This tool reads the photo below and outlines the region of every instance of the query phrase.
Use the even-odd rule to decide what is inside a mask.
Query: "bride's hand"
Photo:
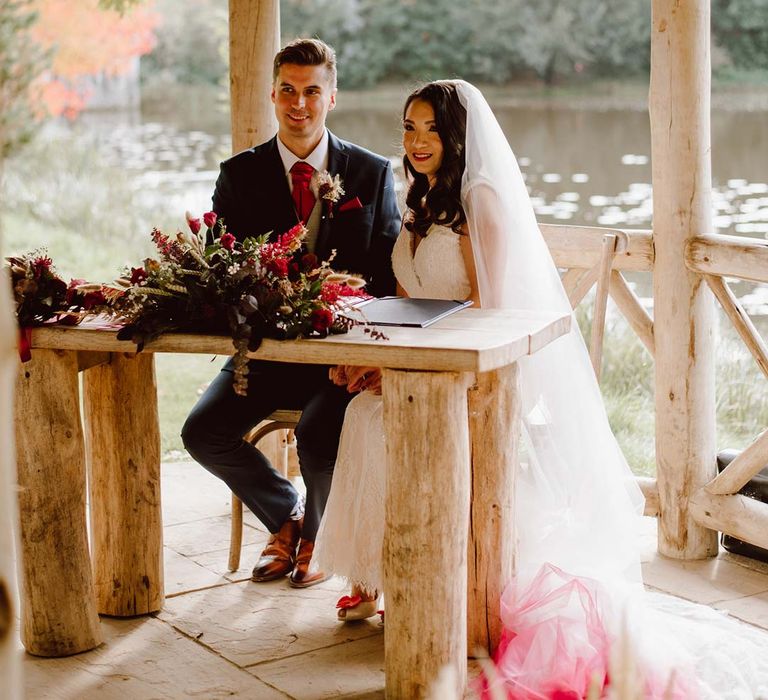
[[[334,385],[339,386],[346,386],[349,381],[347,374],[348,367],[344,365],[337,365],[329,368],[329,378]]]
[[[346,375],[348,380],[347,389],[350,393],[367,390],[377,394],[381,394],[381,384],[382,378],[381,373],[381,369],[376,367],[346,367]]]

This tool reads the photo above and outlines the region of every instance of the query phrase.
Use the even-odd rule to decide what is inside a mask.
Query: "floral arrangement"
[[[308,232],[301,223],[275,238],[269,234],[238,241],[212,211],[199,219],[187,214],[190,233],[178,232],[173,239],[155,228],[151,235],[158,253],[156,258],[147,258],[141,266],[129,268],[112,284],[92,284],[77,278],[68,284],[56,274],[51,258],[42,250],[7,259],[16,303],[17,318],[22,331],[20,350],[24,360],[29,359],[30,327],[54,320],[72,325],[89,315],[104,314],[123,324],[116,337],[134,341],[140,351],[146,343],[168,331],[198,331],[231,334],[235,348],[235,391],[243,396],[247,389],[247,353],[258,348],[263,338],[289,339],[345,332],[359,322],[339,313],[351,305],[351,297],[366,297],[363,278],[330,269],[330,260],[321,262],[313,253],[302,253],[302,243]],[[318,184],[330,202],[337,198],[340,182],[331,181]],[[386,337],[366,327],[374,337]]]
[[[6,261],[16,307],[16,311],[20,332],[20,354],[22,361],[27,361],[31,358],[30,345],[31,328],[47,322],[53,319],[71,324],[77,323],[80,319],[79,302],[73,299],[74,289],[72,284],[68,285],[57,273],[52,260],[45,249],[38,249],[25,255],[9,257]]]
[[[151,234],[159,255],[157,259],[147,259],[142,266],[129,269],[115,283],[98,289],[105,303],[91,306],[90,311],[106,313],[125,323],[117,338],[133,340],[139,348],[162,333],[174,330],[199,330],[232,334],[235,350],[235,391],[243,396],[247,388],[247,352],[258,348],[263,338],[292,339],[346,331],[354,322],[337,313],[354,297],[368,296],[362,291],[365,281],[353,275],[332,271],[328,260],[321,263],[315,255],[301,252],[306,230],[301,223],[270,241],[270,234],[237,241],[212,211],[202,217],[208,231],[203,236],[200,220],[187,215],[190,233],[177,233],[173,239],[156,229]],[[76,288],[85,297],[96,292],[92,285],[81,285]],[[206,235],[213,243],[205,246]]]
[[[41,324],[67,311],[69,307],[67,296],[68,285],[56,272],[52,260],[45,249],[39,249],[25,255],[7,258],[19,325],[23,328]]]

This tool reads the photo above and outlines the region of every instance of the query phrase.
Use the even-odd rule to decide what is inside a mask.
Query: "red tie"
[[[290,171],[292,182],[292,196],[295,204],[296,212],[301,222],[306,224],[311,214],[315,204],[315,198],[310,188],[310,184],[314,168],[306,162],[299,161],[294,164]]]

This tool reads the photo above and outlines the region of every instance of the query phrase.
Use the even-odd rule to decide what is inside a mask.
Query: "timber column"
[[[274,56],[279,49],[280,35],[279,0],[229,0],[229,30],[232,148],[235,153],[264,142],[276,133],[277,127],[273,106],[270,98],[272,85],[272,65]]]
[[[717,533],[694,523],[688,508],[690,495],[715,476],[715,410],[712,295],[702,277],[686,269],[684,253],[687,240],[711,231],[710,36],[710,2],[706,0],[653,0],[652,13],[650,107],[652,146],[654,269],[654,317],[656,332],[656,451],[660,506],[658,547],[661,554],[680,559],[698,559],[717,555]]]

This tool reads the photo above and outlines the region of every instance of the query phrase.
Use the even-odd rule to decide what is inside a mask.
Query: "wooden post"
[[[489,656],[496,649],[502,632],[501,595],[515,573],[514,481],[517,464],[520,421],[519,368],[514,364],[493,372],[479,374],[475,385],[468,391],[468,403],[471,449],[471,496],[468,559],[468,650],[471,657],[478,650],[485,650]]]
[[[41,656],[65,656],[92,649],[102,641],[96,609],[86,530],[85,453],[79,410],[78,361],[76,352],[34,349],[31,361],[20,366],[16,388],[15,418],[21,542],[22,642],[29,653]]]
[[[385,369],[383,392],[385,429],[387,436],[387,477],[386,532],[384,546],[384,586],[388,603],[385,633],[386,697],[392,700],[424,698],[444,667],[450,667],[455,674],[456,685],[454,697],[462,697],[466,680],[467,634],[467,556],[470,483],[467,398],[468,374],[391,370]]]
[[[261,143],[272,137],[276,131],[277,125],[271,100],[273,58],[279,49],[280,33],[279,0],[229,0],[231,125],[232,129],[232,148],[235,153]]]
[[[603,235],[599,270],[591,331],[590,350],[590,357],[597,380],[600,381],[602,368],[603,340],[604,336],[608,297],[612,266],[618,240],[615,234],[608,233]]]
[[[689,512],[689,497],[715,475],[715,409],[713,348],[713,302],[711,293],[702,277],[687,270],[685,263],[686,241],[711,229],[710,86],[710,2],[704,1],[652,0],[652,14],[650,106],[653,174],[653,212],[655,255],[654,280],[654,308],[656,363],[656,452],[660,503],[659,552],[682,560],[710,557],[717,554],[717,533],[696,523]]]
[[[14,620],[16,612],[14,549],[18,514],[15,495],[16,477],[13,430],[13,402],[14,384],[18,362],[16,347],[17,328],[11,305],[10,288],[6,275],[0,275],[0,697],[16,700],[21,697],[20,670],[19,657],[15,648]]]
[[[114,353],[110,363],[87,369],[83,375],[85,417],[90,469],[90,512],[94,579],[99,613],[117,616],[134,616],[160,610],[164,600],[162,541],[162,520],[160,494],[160,444],[153,354]]]

